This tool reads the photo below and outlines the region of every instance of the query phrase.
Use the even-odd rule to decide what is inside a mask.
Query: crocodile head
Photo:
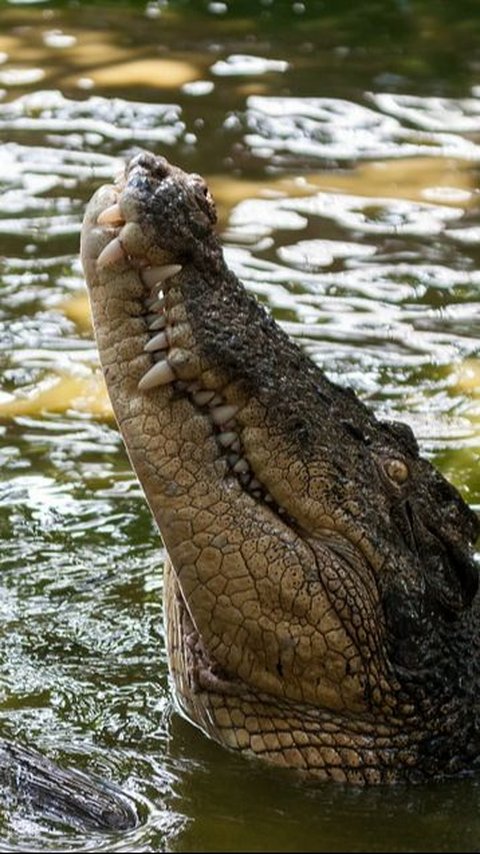
[[[170,165],[164,158],[143,153],[132,160],[115,185],[100,188],[89,204],[82,232],[82,252],[101,360],[117,421],[168,552],[165,598],[170,665],[180,702],[191,718],[218,741],[318,776],[362,782],[396,779],[410,768],[452,769],[459,750],[450,744],[464,707],[466,662],[474,655],[476,570],[471,551],[479,529],[477,518],[443,476],[420,454],[412,431],[402,423],[379,421],[350,389],[333,384],[285,333],[227,268],[215,229],[215,207],[203,179]],[[444,760],[431,759],[433,741],[441,736]]]

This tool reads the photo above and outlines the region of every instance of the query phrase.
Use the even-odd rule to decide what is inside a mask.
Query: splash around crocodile
[[[89,203],[82,231],[82,254],[100,356],[115,415],[131,461],[159,527],[169,555],[165,569],[165,614],[170,673],[181,708],[198,727],[222,744],[317,779],[359,784],[422,780],[473,771],[480,760],[480,695],[478,575],[472,549],[479,532],[478,518],[444,477],[421,455],[411,430],[402,423],[380,421],[349,389],[333,384],[246,290],[226,264],[215,226],[215,206],[204,181],[145,151],[131,161],[115,185],[101,187]]]

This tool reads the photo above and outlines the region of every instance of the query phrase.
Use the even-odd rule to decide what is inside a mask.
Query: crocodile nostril
[[[169,174],[171,170],[170,166],[168,162],[163,156],[158,156],[153,158],[151,161],[150,169],[151,169],[152,176],[160,180],[164,179]]]

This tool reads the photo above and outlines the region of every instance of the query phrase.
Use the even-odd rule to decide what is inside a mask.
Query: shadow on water
[[[61,799],[39,810],[50,765],[27,754],[32,783],[22,800],[20,776],[6,792],[0,818],[0,850],[219,851],[472,851],[480,848],[478,779],[462,779],[438,785],[362,791],[332,786],[311,786],[235,756],[208,741],[172,709],[162,630],[162,548],[118,437],[98,368],[78,256],[79,228],[86,200],[100,183],[111,180],[125,156],[146,147],[207,176],[216,198],[229,262],[250,289],[335,380],[352,386],[381,416],[409,420],[426,452],[474,506],[480,506],[479,218],[477,185],[480,156],[479,8],[477,3],[387,2],[230,2],[13,2],[0,2],[0,363],[0,537],[0,730],[5,743],[35,748],[72,774],[100,823],[110,816],[110,797],[131,829],[104,830],[73,815]],[[0,757],[23,756],[21,746],[0,750]]]

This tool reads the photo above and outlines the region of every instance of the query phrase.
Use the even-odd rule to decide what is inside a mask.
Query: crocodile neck
[[[464,767],[465,756],[459,757],[456,732],[466,732],[465,719],[475,728],[468,706],[457,697],[445,702],[440,717],[437,709],[425,697],[421,707],[404,701],[387,716],[373,712],[369,715],[356,716],[336,713],[254,692],[242,681],[231,677],[207,655],[184,600],[171,562],[167,557],[164,570],[164,607],[169,668],[180,710],[204,732],[232,750],[263,757],[269,764],[282,768],[296,767],[299,773],[318,780],[362,785],[429,780],[432,776],[430,753],[443,739],[445,750],[451,753],[449,762],[452,774]]]

